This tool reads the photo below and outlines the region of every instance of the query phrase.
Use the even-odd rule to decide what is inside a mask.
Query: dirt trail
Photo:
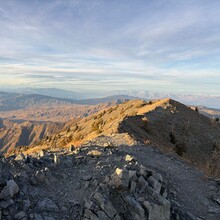
[[[167,184],[170,191],[171,200],[178,205],[181,204],[181,207],[191,214],[199,219],[214,220],[220,219],[220,206],[214,202],[211,198],[219,191],[219,187],[215,181],[206,179],[203,173],[193,167],[185,162],[180,160],[177,156],[167,155],[154,148],[152,148],[145,146],[141,146],[137,147],[126,147],[122,150],[127,153],[134,155],[140,163],[157,171],[162,174]]]

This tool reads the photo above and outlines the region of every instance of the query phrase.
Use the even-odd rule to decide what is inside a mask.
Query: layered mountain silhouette
[[[110,102],[115,102],[115,100],[118,104],[124,102],[125,100],[134,99],[134,97],[121,95],[117,96],[110,96],[102,98],[87,99],[75,100],[76,99],[59,98],[48,96],[36,94],[26,94],[12,93],[0,92],[0,111],[9,111],[23,109],[39,106],[44,106],[71,105],[75,104],[86,105],[93,105]]]

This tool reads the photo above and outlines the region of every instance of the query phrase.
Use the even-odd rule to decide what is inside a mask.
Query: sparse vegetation
[[[181,156],[185,153],[187,153],[187,147],[185,143],[180,143],[176,144],[174,149],[176,153],[180,156]]]
[[[173,144],[177,143],[176,142],[176,138],[174,134],[172,133],[174,132],[170,132],[170,136],[169,134],[170,138],[170,142]]]
[[[215,127],[219,122],[219,118],[218,117],[214,117],[210,119],[211,123],[211,126]]]
[[[220,140],[218,140],[214,142],[213,147],[213,151],[220,152]]]

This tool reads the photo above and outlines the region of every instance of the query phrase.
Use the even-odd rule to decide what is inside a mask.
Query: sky
[[[195,94],[202,93],[213,95],[220,95],[220,0],[214,0],[131,0],[6,0],[0,0],[0,88],[30,87],[49,88],[54,87],[74,91],[88,91],[101,93],[118,90],[136,90],[169,91]]]

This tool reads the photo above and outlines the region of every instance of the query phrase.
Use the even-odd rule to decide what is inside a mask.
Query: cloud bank
[[[50,0],[46,1],[40,0],[0,1],[0,86],[17,87],[31,86],[36,87],[55,87],[73,90],[109,91],[117,89],[151,89],[156,90],[183,91],[195,93],[205,92],[211,94],[220,95],[220,46],[220,19],[219,15],[220,1],[192,0],[181,1],[167,0],[152,1],[140,0],[104,1]]]

